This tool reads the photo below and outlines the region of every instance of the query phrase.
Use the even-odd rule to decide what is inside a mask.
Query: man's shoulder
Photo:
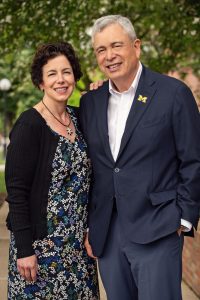
[[[167,74],[162,74],[158,72],[152,70],[148,68],[146,68],[147,76],[151,76],[158,84],[158,86],[162,87],[163,86],[173,88],[177,88],[182,86],[183,87],[187,87],[187,85],[182,81],[178,79]]]
[[[103,85],[98,88],[99,89],[87,91],[87,93],[86,93],[81,97],[81,101],[88,102],[92,101],[96,101],[94,100],[100,97],[98,96],[105,95],[109,92],[109,87],[108,80],[104,82]]]

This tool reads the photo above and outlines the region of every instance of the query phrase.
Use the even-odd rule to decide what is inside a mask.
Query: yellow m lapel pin
[[[147,97],[145,96],[139,95],[137,99],[137,100],[141,102],[146,103],[147,99]]]

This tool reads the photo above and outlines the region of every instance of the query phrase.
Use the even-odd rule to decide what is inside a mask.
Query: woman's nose
[[[57,82],[58,81],[59,83],[62,82],[60,83],[64,82],[64,77],[62,73],[60,74],[58,74]]]

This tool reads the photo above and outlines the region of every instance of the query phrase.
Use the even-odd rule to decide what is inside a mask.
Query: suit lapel
[[[151,71],[150,71],[143,66],[143,70],[140,78],[137,90],[130,110],[126,124],[124,133],[121,142],[121,144],[119,152],[117,159],[118,160],[131,136],[138,123],[147,109],[151,102],[151,99],[157,89],[154,86],[154,81],[151,75]]]
[[[109,92],[108,81],[104,83],[102,87],[97,90],[96,89],[95,98],[95,114],[97,118],[97,124],[99,132],[100,137],[105,151],[108,158],[114,163],[114,160],[111,151],[109,143],[108,128],[107,115],[109,96]]]

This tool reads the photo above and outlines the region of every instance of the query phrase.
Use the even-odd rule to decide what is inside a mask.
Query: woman
[[[76,116],[77,112],[75,108],[66,107],[66,103],[73,91],[76,83],[82,75],[78,60],[70,44],[62,42],[62,43],[47,44],[38,48],[32,64],[31,74],[34,85],[42,90],[44,94],[43,99],[32,108],[22,113],[11,131],[7,155],[5,175],[8,194],[9,212],[7,220],[8,227],[11,231],[11,237],[9,263],[8,299],[60,299],[87,299],[99,299],[98,293],[96,269],[95,261],[88,257],[83,245],[86,228],[88,192],[90,177],[90,164],[86,152],[86,145],[79,130]]]

